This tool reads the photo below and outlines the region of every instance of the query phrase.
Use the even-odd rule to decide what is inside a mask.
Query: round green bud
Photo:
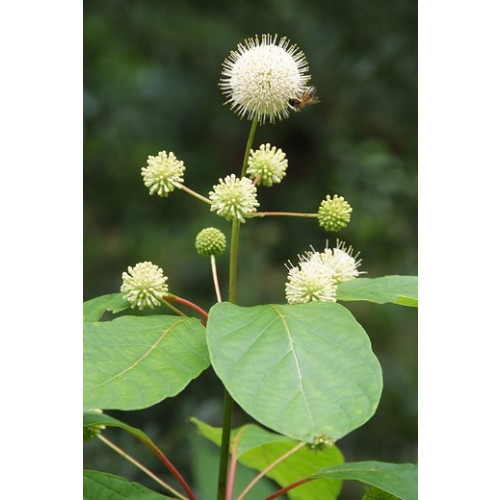
[[[218,228],[208,227],[199,232],[197,236],[196,235],[195,245],[197,252],[201,255],[207,257],[214,255],[222,254],[226,247],[226,237]]]
[[[398,500],[398,498],[390,493],[379,489],[375,487],[370,487],[365,490],[362,500]]]
[[[349,223],[352,210],[351,206],[349,204],[342,196],[334,195],[333,200],[328,194],[326,199],[321,202],[318,212],[318,218],[320,226],[324,228],[327,231],[338,231],[344,227]]]
[[[99,435],[101,431],[105,429],[105,426],[101,424],[91,424],[93,425],[88,425],[83,427],[83,440],[86,441],[90,441]],[[102,409],[94,409],[93,412],[98,413],[102,413]]]
[[[105,425],[89,425],[91,426],[87,426],[83,427],[83,440],[86,441],[90,441],[96,437],[101,431],[105,429]]]

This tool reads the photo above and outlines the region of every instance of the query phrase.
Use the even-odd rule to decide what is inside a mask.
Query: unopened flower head
[[[236,51],[232,51],[223,63],[223,68],[220,86],[230,105],[240,116],[253,120],[256,116],[260,123],[271,122],[288,117],[291,106],[290,102],[298,96],[304,93],[305,87],[310,77],[307,73],[309,68],[304,53],[295,45],[290,45],[290,41],[285,37],[278,39],[277,35],[263,34],[260,40],[257,35],[253,38],[246,39],[243,44],[238,44]]]
[[[169,193],[175,189],[179,184],[184,182],[183,175],[185,168],[183,161],[178,160],[172,152],[160,151],[157,156],[148,156],[147,165],[149,166],[141,168],[141,173],[144,183],[149,190],[149,194],[152,195],[156,192],[161,197],[167,197]]]
[[[91,425],[87,425],[83,427],[83,440],[86,441],[90,441],[96,437],[106,428],[105,425],[99,424],[95,424]],[[91,409],[93,410],[88,410],[95,413],[102,414],[102,410],[100,409]]]
[[[217,255],[223,253],[226,247],[226,237],[219,229],[212,227],[208,227],[199,232],[195,241],[195,246],[198,253],[203,256],[209,257],[212,255]]]
[[[320,226],[324,228],[327,231],[338,231],[349,224],[352,209],[348,202],[341,196],[335,194],[332,200],[329,194],[321,203],[318,212],[318,218]]]
[[[361,259],[358,259],[359,251],[354,257],[352,247],[347,247],[345,243],[337,240],[337,247],[333,249],[327,248],[322,252],[307,252],[301,259],[304,261],[312,261],[319,262],[325,265],[331,270],[334,281],[338,284],[344,281],[351,280],[363,273],[357,270],[361,263]]]
[[[285,153],[282,150],[268,144],[262,144],[256,152],[251,148],[248,163],[247,173],[251,179],[258,178],[257,184],[269,187],[276,183],[280,183],[286,174],[286,170],[288,163]]]
[[[130,302],[133,308],[138,307],[141,311],[145,307],[153,308],[161,304],[160,300],[164,295],[168,293],[167,276],[163,276],[163,269],[147,261],[139,263],[135,267],[128,266],[128,272],[122,272],[122,285],[120,291],[127,294],[123,297]]]
[[[285,292],[288,303],[293,304],[307,303],[312,301],[331,302],[336,302],[336,284],[331,269],[318,260],[300,262],[298,266],[289,267],[288,281],[285,287]]]
[[[244,216],[249,213],[254,212],[259,205],[256,196],[257,191],[251,180],[245,177],[241,179],[237,178],[233,173],[225,177],[225,179],[219,179],[219,184],[214,186],[212,191],[209,194],[209,198],[212,203],[211,210],[216,212],[219,215],[230,221],[238,220],[243,223],[245,222]]]

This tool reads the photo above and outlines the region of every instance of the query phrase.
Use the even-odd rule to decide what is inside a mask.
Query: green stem
[[[183,190],[189,194],[190,194],[201,201],[210,205],[213,203],[207,198],[201,195],[200,194],[181,183],[175,183],[175,186],[179,189]]]
[[[285,212],[252,212],[250,213],[245,213],[244,217],[247,218],[257,217],[276,216],[285,216],[296,217],[315,218],[319,217],[317,213],[307,213]]]
[[[225,500],[228,476],[229,451],[233,400],[226,388],[224,396],[223,419],[223,425],[221,441],[217,500]],[[238,220],[234,220],[232,226],[230,256],[229,281],[229,301],[234,304],[236,300],[237,274],[238,250],[240,223]],[[250,130],[247,142],[243,161],[241,177],[246,174],[248,159],[255,135],[258,124],[258,119],[254,118]]]
[[[242,168],[241,179],[245,176],[247,168],[249,154],[252,146],[256,131],[258,125],[258,121],[257,117],[255,117],[252,123],[247,142]]]

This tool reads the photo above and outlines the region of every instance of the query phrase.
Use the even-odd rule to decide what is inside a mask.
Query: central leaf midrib
[[[300,394],[302,394],[302,398],[309,416],[310,423],[314,428],[314,420],[306,397],[304,388],[302,382],[302,373],[300,368],[299,361],[296,354],[293,340],[286,319],[280,310],[274,305],[270,306],[275,310],[282,322],[288,337],[289,342],[290,346],[290,350],[293,356],[296,368],[300,389]]]
[[[130,371],[136,367],[145,359],[149,356],[170,331],[176,327],[183,320],[179,320],[166,329],[160,336],[155,343],[153,343],[150,347],[140,358],[135,361],[129,366],[120,372],[114,375],[108,379],[98,384],[84,390],[84,392],[88,392],[105,385],[120,377],[126,373]]]

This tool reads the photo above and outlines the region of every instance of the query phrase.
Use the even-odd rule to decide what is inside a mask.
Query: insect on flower
[[[306,86],[301,94],[296,97],[289,99],[289,103],[295,111],[299,111],[306,106],[318,103],[320,99],[316,95],[316,88],[313,86]]]

